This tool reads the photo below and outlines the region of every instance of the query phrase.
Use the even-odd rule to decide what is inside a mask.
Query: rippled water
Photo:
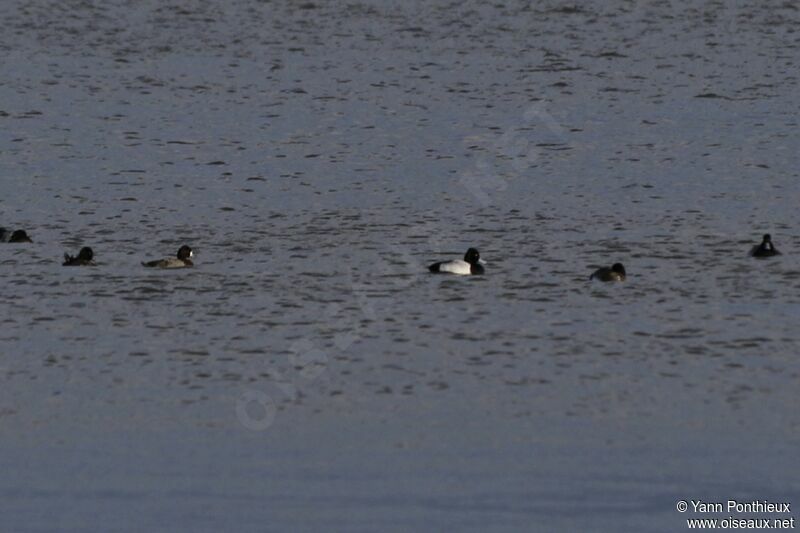
[[[364,2],[112,3],[16,1],[1,5],[0,148],[0,227],[28,229],[33,245],[1,245],[0,422],[4,434],[0,509],[14,530],[219,530],[222,524],[241,530],[403,530],[414,529],[664,531],[686,527],[674,501],[694,497],[799,500],[797,479],[800,280],[796,211],[798,196],[798,9],[790,3],[612,2],[608,4]],[[488,262],[486,277],[428,276],[426,264],[462,254],[475,245]],[[171,255],[185,242],[196,250],[196,269],[149,271],[139,261]],[[589,284],[593,268],[622,261],[630,274],[625,284]],[[96,268],[61,268],[60,257],[88,244],[96,251]],[[746,255],[767,231],[785,255],[762,262]],[[142,523],[117,523],[125,515],[146,517]]]

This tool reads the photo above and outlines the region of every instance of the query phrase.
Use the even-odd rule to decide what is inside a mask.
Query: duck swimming
[[[65,253],[63,266],[95,266],[93,259],[93,250],[89,247],[82,247],[77,256],[71,256]]]
[[[624,266],[620,263],[616,263],[609,267],[604,267],[597,270],[590,276],[590,279],[597,279],[604,282],[619,281],[624,281],[626,278],[626,272]]]
[[[0,241],[4,242],[15,243],[20,243],[24,242],[31,243],[33,242],[24,230],[17,230],[10,232],[4,228],[0,228]]]
[[[484,274],[483,262],[477,249],[473,248],[469,248],[465,254],[463,260],[454,260],[434,263],[428,267],[430,272],[435,273],[450,273],[460,275],[479,275]]]
[[[769,257],[777,255],[780,255],[780,253],[774,246],[772,242],[770,234],[764,234],[763,236],[762,243],[759,245],[753,246],[751,250],[750,255],[754,257]]]
[[[184,245],[179,248],[176,257],[150,261],[146,262],[142,262],[142,265],[147,267],[168,268],[172,269],[175,268],[193,267],[193,263],[190,259],[193,255],[193,250],[188,246]]]

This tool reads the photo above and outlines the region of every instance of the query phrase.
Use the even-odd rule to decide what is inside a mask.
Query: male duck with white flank
[[[465,254],[463,260],[454,260],[434,263],[428,267],[430,272],[435,273],[448,273],[460,275],[479,275],[484,274],[484,266],[485,262],[481,259],[478,250],[474,248],[469,248]]]

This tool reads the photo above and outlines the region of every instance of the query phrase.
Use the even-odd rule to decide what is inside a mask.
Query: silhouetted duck
[[[770,234],[764,234],[762,242],[760,245],[753,246],[751,250],[750,255],[754,257],[769,257],[777,255],[780,255],[780,253],[774,246],[772,242]]]
[[[433,273],[449,273],[461,275],[477,275],[484,274],[484,262],[480,259],[480,255],[477,249],[473,248],[469,248],[466,252],[463,260],[454,260],[435,263],[429,266],[429,271]]]
[[[177,268],[192,267],[193,263],[190,259],[193,255],[192,249],[188,246],[184,245],[180,247],[177,253],[177,257],[161,259],[141,263],[147,267],[170,268]]]
[[[63,266],[95,266],[93,259],[93,250],[89,247],[83,247],[75,257],[65,253]]]
[[[616,263],[609,267],[604,267],[597,270],[590,276],[590,279],[597,279],[604,282],[617,281],[624,281],[626,278],[626,272],[624,266],[620,263]]]
[[[16,230],[12,232],[7,231],[5,228],[0,228],[0,241],[4,242],[15,243],[21,243],[25,242],[32,243],[32,241],[24,230]]]

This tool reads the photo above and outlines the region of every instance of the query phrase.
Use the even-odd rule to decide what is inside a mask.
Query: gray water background
[[[299,531],[308,530],[674,531],[686,528],[676,500],[770,499],[800,504],[797,409],[800,265],[797,258],[799,10],[790,2],[447,3],[443,2],[7,2],[0,5],[0,184],[0,226],[28,229],[35,244],[0,246],[0,377],[0,515],[7,531]],[[460,255],[474,245],[488,262],[486,277],[427,276],[427,263]],[[184,242],[196,249],[196,269],[170,272],[143,269],[139,261],[173,254]],[[588,284],[592,268],[622,260],[631,274],[625,285]],[[96,251],[97,268],[64,269],[59,258],[87,244]],[[769,231],[784,256],[764,262],[747,257],[747,249]]]

